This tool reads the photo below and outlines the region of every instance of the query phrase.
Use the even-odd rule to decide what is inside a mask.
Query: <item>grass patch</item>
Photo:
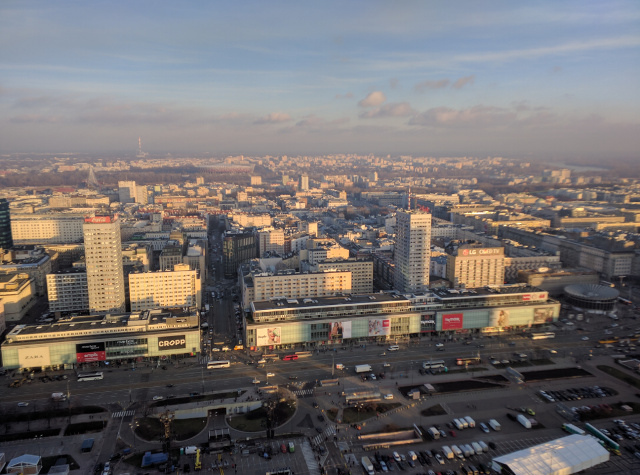
[[[438,404],[422,410],[420,413],[423,416],[434,416],[443,415],[447,413],[445,409],[439,404]]]
[[[326,415],[331,421],[335,421],[339,411],[335,408],[332,408],[326,411]]]
[[[175,419],[172,423],[171,427],[172,431],[172,436],[178,441],[186,440],[193,437],[202,431],[206,426],[207,422],[207,418],[192,418],[190,419]],[[136,436],[144,440],[161,440],[164,433],[164,428],[159,419],[152,417],[136,419],[138,425],[135,430]]]
[[[343,411],[343,423],[347,423],[347,424],[359,422],[374,417],[379,413],[384,413],[402,405],[399,403],[383,403],[371,402],[358,406],[345,408]]]
[[[245,414],[237,415],[231,418],[229,424],[233,429],[249,432],[258,432],[266,430],[267,414],[265,407],[261,407]],[[287,422],[293,415],[296,409],[295,401],[288,400],[284,400],[277,403],[273,411],[272,420],[272,427],[275,428]]]
[[[640,389],[640,380],[616,368],[605,365],[598,365],[597,368],[602,371],[639,389]]]

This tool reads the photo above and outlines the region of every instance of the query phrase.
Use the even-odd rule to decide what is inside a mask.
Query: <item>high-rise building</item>
[[[197,271],[189,269],[189,264],[177,264],[172,271],[166,271],[135,273],[129,275],[129,288],[131,308],[132,312],[158,308],[187,307],[201,307],[201,281]]]
[[[491,285],[503,285],[505,272],[504,265],[505,258],[504,253],[504,247],[488,247],[476,242],[462,244],[457,247],[451,246],[446,248],[447,254],[447,264],[446,271],[447,279],[452,283],[454,288],[476,288]]]
[[[125,311],[125,287],[122,258],[120,223],[117,217],[105,216],[98,216],[85,219],[84,228],[85,260],[86,266],[90,313],[117,313]]]
[[[9,202],[3,197],[0,201],[0,248],[7,250],[13,247],[12,231],[11,226],[11,220],[9,206]]]
[[[395,267],[394,280],[395,289],[404,293],[418,293],[428,290],[429,282],[430,263],[431,229],[432,215],[420,210],[398,210],[396,214],[396,238],[394,254]]]
[[[304,174],[300,176],[300,190],[303,191],[308,191],[309,189],[309,179],[308,175]]]
[[[129,203],[133,203],[137,202],[137,189],[135,181],[118,181],[119,202],[124,204]]]

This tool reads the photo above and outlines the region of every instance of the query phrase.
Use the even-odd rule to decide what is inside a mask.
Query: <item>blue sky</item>
[[[0,152],[135,152],[139,135],[147,152],[195,153],[296,154],[355,153],[430,155],[509,156],[533,159],[561,159],[637,157],[640,149],[640,1],[411,1],[401,2],[355,1],[296,2],[140,1],[4,1],[0,3]]]

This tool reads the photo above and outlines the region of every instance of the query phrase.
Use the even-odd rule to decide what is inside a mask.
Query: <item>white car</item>
[[[393,394],[386,394],[382,397],[386,400],[392,400],[394,398]]]
[[[268,377],[274,377],[275,375],[275,373],[269,372],[265,375]]]
[[[18,405],[20,407],[26,407],[30,404],[27,402],[19,402]]]
[[[398,452],[393,452],[393,457],[396,462],[400,462],[401,461],[400,454],[399,456]]]
[[[260,382],[260,380],[254,378],[252,381],[253,384],[259,384]]]
[[[585,336],[581,338],[583,341],[588,341],[589,339],[589,337]]]
[[[153,400],[160,400],[164,399],[164,397],[159,395],[157,395],[153,397]]]
[[[438,343],[434,346],[437,348],[444,347],[444,344],[442,343]]]

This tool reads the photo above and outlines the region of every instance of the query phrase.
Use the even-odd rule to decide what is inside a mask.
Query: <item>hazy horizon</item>
[[[502,156],[541,161],[557,160],[584,161],[637,158],[640,147],[640,97],[638,83],[640,68],[640,3],[628,1],[510,2],[324,2],[317,4],[290,2],[110,2],[106,3],[9,1],[0,3],[0,153],[71,151],[88,154],[135,152],[139,135],[143,140],[143,150],[150,153],[245,154],[249,155],[358,153],[434,156]]]

